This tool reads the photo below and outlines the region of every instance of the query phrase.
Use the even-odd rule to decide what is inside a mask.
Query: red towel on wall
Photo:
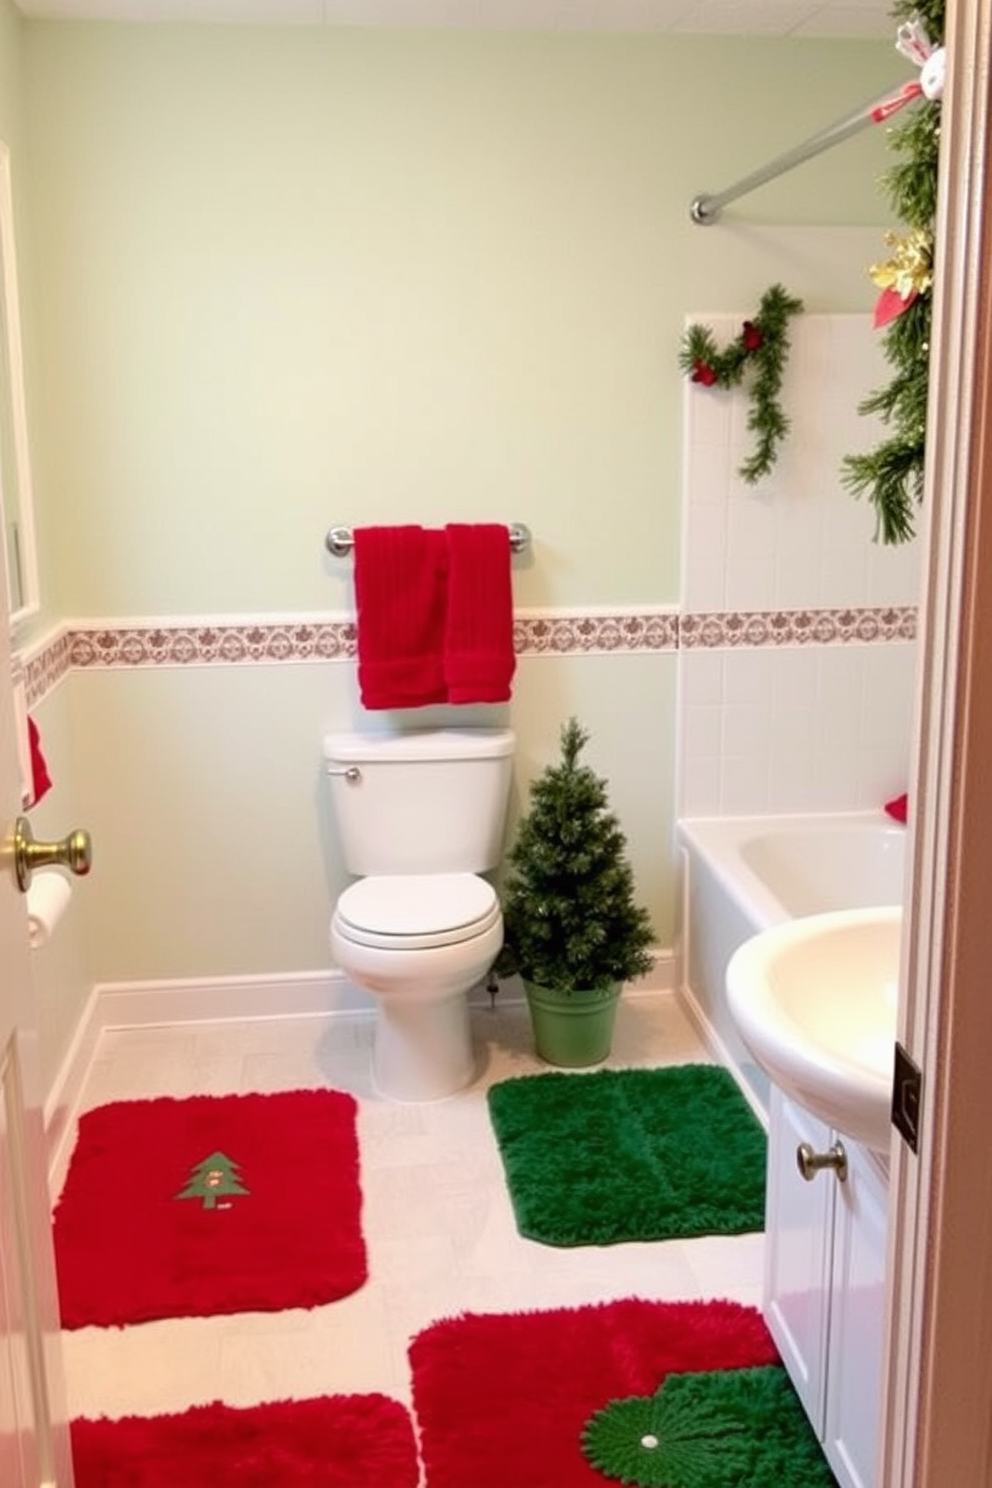
[[[449,558],[448,605],[444,650],[444,667],[448,701],[457,704],[505,702],[510,696],[510,686],[515,668],[509,530],[504,524],[450,524],[446,529]]]
[[[898,822],[906,824],[908,815],[908,795],[905,793],[885,803],[884,809],[888,815]]]
[[[31,806],[37,805],[52,787],[52,783],[42,748],[39,731],[33,718],[29,715],[27,721],[32,782],[32,791]]]
[[[369,709],[408,708],[447,701],[443,662],[447,589],[447,547],[444,532],[412,526],[355,528],[354,535],[355,586],[356,593],[359,684],[362,704]]]

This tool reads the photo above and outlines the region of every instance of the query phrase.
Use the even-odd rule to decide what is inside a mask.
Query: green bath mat
[[[543,1074],[513,1078],[490,1087],[488,1105],[520,1234],[556,1246],[598,1245],[756,1231],[763,1229],[766,1136],[729,1072],[715,1065],[684,1065],[667,1068]]]
[[[837,1488],[835,1480],[785,1370],[779,1365],[698,1373],[669,1374],[656,1394],[615,1400],[589,1418],[582,1435],[582,1450],[590,1462],[606,1477],[639,1488],[742,1488]]]

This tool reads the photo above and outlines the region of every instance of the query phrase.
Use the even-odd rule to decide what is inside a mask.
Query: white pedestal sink
[[[801,1105],[841,1133],[879,1151],[888,1153],[902,919],[901,906],[822,913],[785,922],[753,936],[733,954],[726,972],[728,1006],[744,1042],[774,1083]]]

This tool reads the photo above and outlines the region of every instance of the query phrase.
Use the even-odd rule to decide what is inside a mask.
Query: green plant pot
[[[617,1006],[621,990],[619,983],[606,988],[563,991],[525,981],[524,986],[530,1010],[536,1050],[539,1056],[552,1065],[571,1068],[585,1067],[601,1063],[610,1053]]]

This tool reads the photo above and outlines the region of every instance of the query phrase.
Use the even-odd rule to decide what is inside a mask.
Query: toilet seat
[[[344,938],[358,945],[393,950],[415,950],[458,944],[483,934],[499,921],[501,910],[493,887],[475,874],[398,875],[370,876],[351,885],[340,895],[335,912],[336,929]]]

